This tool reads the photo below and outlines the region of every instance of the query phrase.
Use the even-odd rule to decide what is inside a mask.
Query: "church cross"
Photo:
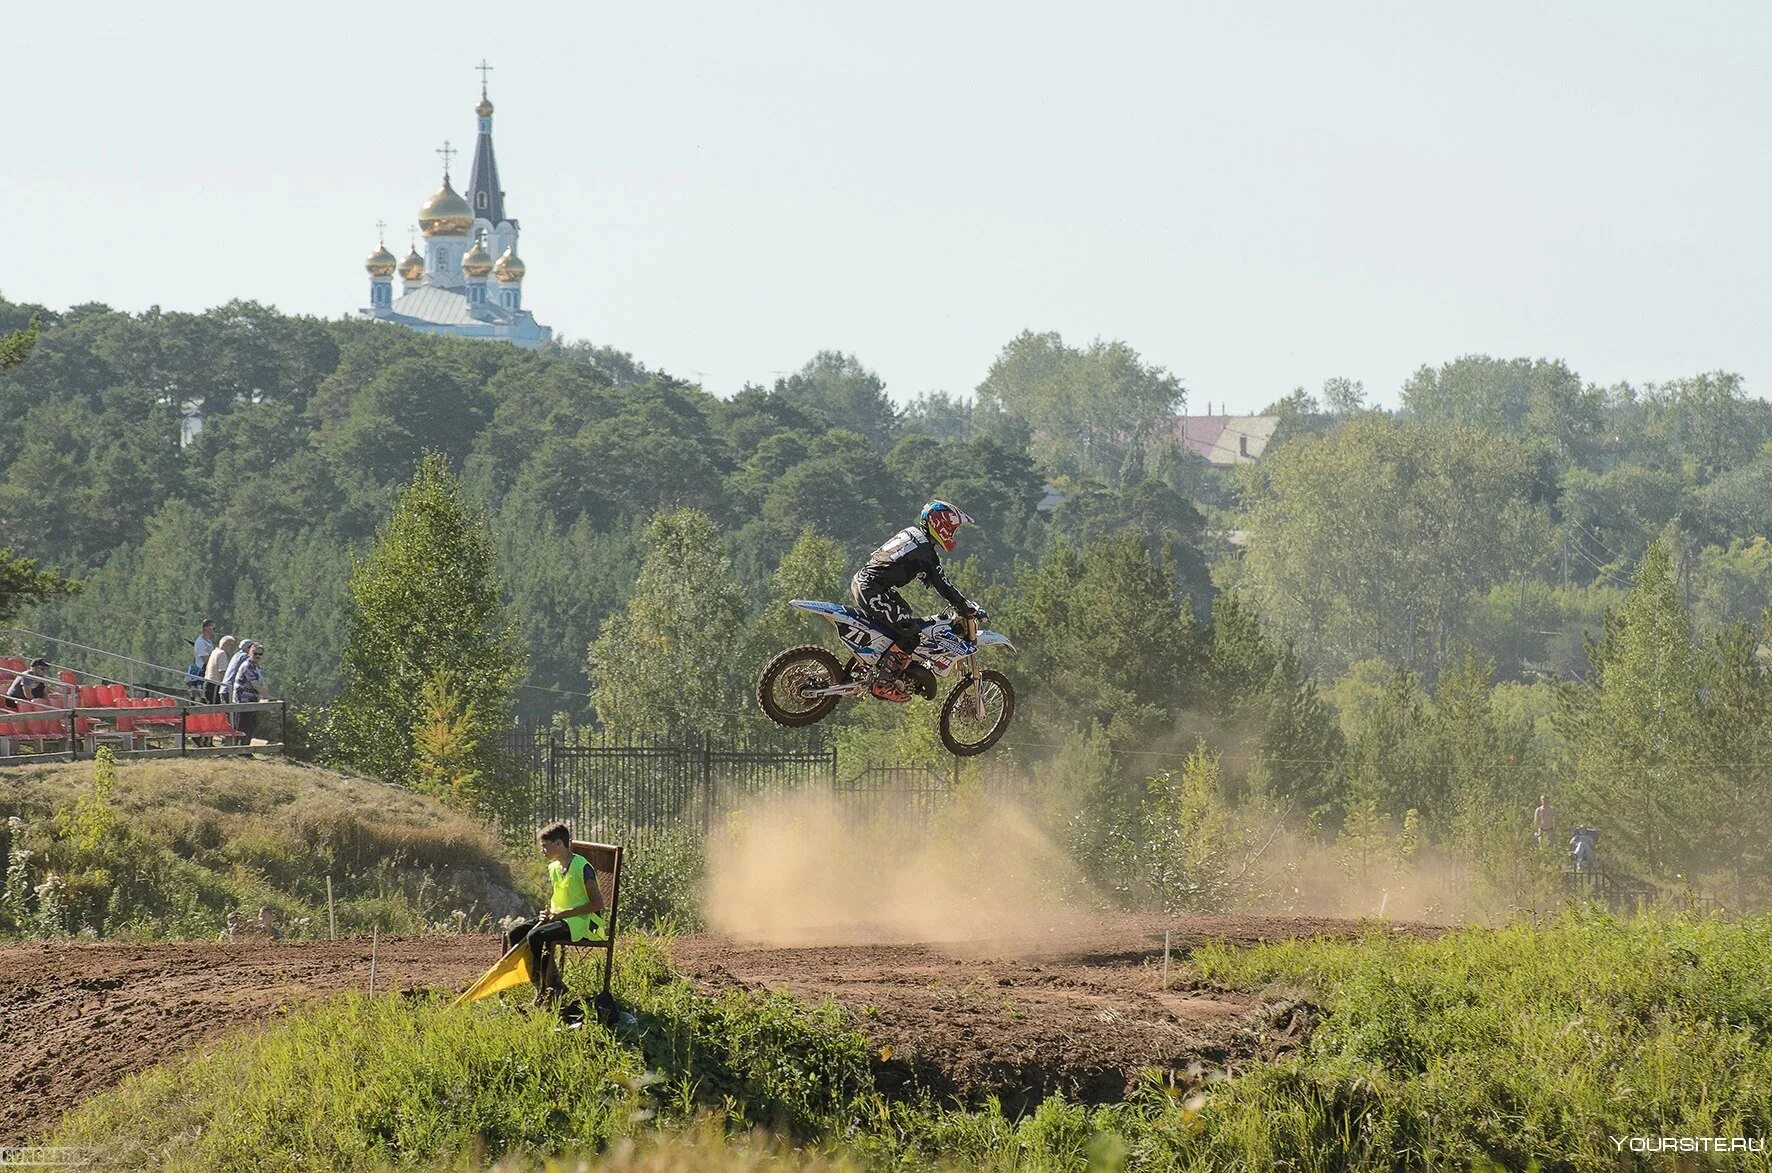
[[[449,175],[451,161],[454,155],[458,153],[450,144],[446,139],[443,146],[435,151],[443,160],[445,177]]]
[[[489,65],[483,57],[482,62],[474,68],[482,74],[482,96],[486,98],[487,86],[487,74],[495,68]]]
[[[385,235],[386,221],[379,220],[375,223],[378,231],[378,240],[385,241]]]

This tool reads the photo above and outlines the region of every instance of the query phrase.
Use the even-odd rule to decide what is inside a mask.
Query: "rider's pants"
[[[913,653],[920,639],[921,622],[895,589],[868,585],[859,574],[851,582],[852,599],[866,616],[892,633],[899,647],[907,653]]]

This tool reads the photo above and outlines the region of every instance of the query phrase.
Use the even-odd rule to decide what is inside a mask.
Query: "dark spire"
[[[476,108],[478,119],[478,133],[468,200],[476,218],[484,219],[495,225],[506,219],[503,202],[503,193],[499,184],[491,136],[491,119],[493,108],[486,94],[485,72],[490,69],[483,61],[480,67],[482,74],[482,97]]]

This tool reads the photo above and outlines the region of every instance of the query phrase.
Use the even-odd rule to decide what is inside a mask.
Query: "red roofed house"
[[[1176,438],[1185,449],[1205,459],[1214,467],[1226,468],[1259,460],[1280,421],[1279,416],[1250,416],[1207,415],[1176,417]]]

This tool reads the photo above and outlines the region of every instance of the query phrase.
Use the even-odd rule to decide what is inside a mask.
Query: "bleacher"
[[[39,677],[47,691],[45,698],[0,704],[0,766],[90,757],[105,745],[119,756],[150,757],[260,753],[280,754],[283,750],[284,706],[281,701],[216,705],[202,704],[163,689],[76,670],[71,666],[51,664],[52,677]],[[19,655],[0,656],[0,696],[20,674],[28,674],[31,661]],[[263,714],[259,721],[275,726],[249,739],[240,722],[241,714]],[[177,670],[142,663],[141,668],[177,678]],[[26,632],[33,646],[65,643]],[[116,661],[140,664],[121,656],[112,656]]]

